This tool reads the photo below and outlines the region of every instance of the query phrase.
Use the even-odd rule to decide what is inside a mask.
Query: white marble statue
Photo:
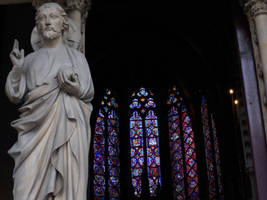
[[[65,11],[56,3],[46,3],[37,10],[36,17],[36,22],[37,28],[43,42],[43,46],[36,51],[28,55],[24,59],[24,51],[19,49],[19,43],[15,40],[13,49],[10,55],[13,67],[7,78],[6,85],[6,93],[11,102],[18,103],[23,102],[22,106],[19,110],[21,114],[19,119],[10,123],[18,132],[18,140],[9,151],[15,162],[15,166],[13,174],[14,180],[14,187],[13,192],[14,200],[86,200],[88,172],[88,158],[90,139],[91,134],[89,121],[92,110],[91,100],[94,94],[94,90],[92,80],[87,62],[83,54],[63,43],[63,34],[68,28]]]

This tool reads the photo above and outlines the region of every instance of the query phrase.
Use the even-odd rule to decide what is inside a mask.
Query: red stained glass
[[[170,92],[170,94],[167,103],[169,106],[169,115],[168,113],[169,121],[169,139],[171,150],[172,173],[173,179],[173,195],[174,199],[184,200],[185,199],[199,199],[199,190],[197,168],[195,148],[194,133],[192,129],[191,119],[190,118],[186,108],[182,101],[178,90],[174,86]],[[185,188],[185,180],[188,186],[189,187]]]
[[[209,116],[208,108],[206,99],[203,97],[201,109],[202,117],[202,122],[204,139],[205,147],[206,162],[207,168],[207,172],[209,184],[209,198],[212,199],[224,199],[222,182],[221,179],[222,174],[221,173],[220,159],[219,150],[219,146],[215,124],[215,122],[212,115]],[[218,187],[217,189],[216,185],[217,183]]]
[[[119,131],[119,125],[117,111],[118,106],[110,90],[106,90],[106,94],[101,102],[101,107],[96,121],[95,134],[93,143],[94,151],[94,164],[93,168],[94,176],[94,184],[93,186],[95,198],[101,200],[105,198],[106,188],[108,188],[109,197],[114,200],[119,199],[120,188],[119,179],[120,170],[119,151],[119,139],[118,135]]]
[[[143,88],[139,88],[141,89],[136,93],[132,94],[132,97],[139,97],[132,99],[132,104],[130,104],[131,113],[130,120],[130,133],[131,155],[131,170],[132,184],[134,191],[135,196],[140,197],[142,192],[142,180],[141,176],[143,175],[144,163],[145,156],[147,156],[147,164],[148,184],[150,195],[153,197],[157,195],[157,192],[161,184],[160,161],[159,145],[158,132],[158,126],[157,117],[154,111],[156,106],[154,101],[152,97],[153,95],[152,93],[147,91]],[[146,144],[146,149],[144,149],[144,144]]]

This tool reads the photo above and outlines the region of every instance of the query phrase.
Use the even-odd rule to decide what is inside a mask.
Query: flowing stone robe
[[[8,152],[13,158],[15,162],[15,166],[13,174],[14,182],[13,196],[15,200],[86,200],[88,172],[88,157],[91,133],[90,126],[90,117],[92,110],[91,102],[94,92],[93,84],[88,65],[84,55],[76,50],[62,44],[54,48],[43,48],[26,56],[21,75],[18,74],[16,67],[9,73],[6,83],[6,92],[8,97],[12,102],[17,103],[24,100],[24,103],[19,110],[21,114],[19,119],[10,123],[18,132],[18,140]],[[56,79],[59,69],[72,69],[78,76],[80,84],[80,97],[78,98],[70,95],[61,90]]]

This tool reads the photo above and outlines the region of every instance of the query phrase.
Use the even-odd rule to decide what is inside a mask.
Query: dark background
[[[183,1],[178,4],[171,1],[163,1],[159,2],[138,0],[133,1],[111,0],[93,0],[92,8],[89,12],[86,28],[86,56],[91,70],[96,92],[93,104],[95,109],[92,118],[92,128],[94,128],[95,116],[99,107],[100,101],[107,87],[112,89],[119,103],[120,123],[121,155],[121,199],[130,199],[132,195],[130,175],[128,109],[131,93],[141,86],[151,89],[155,95],[159,113],[162,174],[162,188],[160,196],[165,199],[171,199],[169,155],[166,109],[165,105],[169,88],[174,84],[179,87],[189,108],[197,140],[197,151],[199,168],[201,199],[207,199],[207,183],[204,159],[203,139],[201,135],[200,110],[201,98],[203,94],[208,98],[209,110],[214,113],[219,136],[225,193],[225,199],[245,199],[249,194],[240,178],[243,167],[241,141],[239,133],[236,129],[237,124],[233,117],[231,99],[228,94],[228,90],[231,86],[237,90],[241,90],[239,67],[236,51],[235,38],[232,12],[239,8],[236,4],[229,1]],[[1,101],[1,123],[2,127],[0,143],[0,197],[4,200],[12,199],[12,176],[13,162],[6,152],[16,140],[16,133],[9,125],[11,121],[18,118],[17,106],[11,105],[4,93],[4,85],[8,73],[12,68],[9,56],[15,37],[19,40],[21,48],[25,49],[26,55],[32,51],[30,44],[30,35],[34,25],[34,10],[30,4],[0,6],[0,55],[1,77],[0,81]]]

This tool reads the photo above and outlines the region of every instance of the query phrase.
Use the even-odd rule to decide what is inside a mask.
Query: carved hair
[[[60,15],[64,18],[63,25],[63,33],[67,31],[69,29],[69,25],[67,15],[65,11],[59,4],[51,2],[52,3],[46,3],[39,7],[37,10],[35,18],[36,26],[38,27],[39,22],[40,18],[40,14],[44,9],[53,7],[56,8]]]

